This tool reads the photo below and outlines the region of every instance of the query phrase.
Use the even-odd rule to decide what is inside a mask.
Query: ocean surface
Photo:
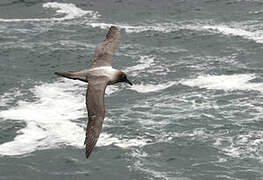
[[[112,180],[252,180],[263,179],[263,0],[88,0],[1,0],[0,5],[0,180]],[[119,84],[107,87],[105,100],[106,114],[102,133],[90,158],[86,160],[83,145],[87,120],[85,101],[86,83],[66,79],[55,76],[54,71],[81,70],[87,68],[91,63],[96,46],[105,39],[105,35],[112,24],[121,29],[121,42],[113,57],[113,66],[126,72],[134,85]]]

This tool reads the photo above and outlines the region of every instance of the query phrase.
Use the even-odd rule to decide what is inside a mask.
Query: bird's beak
[[[133,85],[127,78],[125,82],[131,85],[132,86]]]

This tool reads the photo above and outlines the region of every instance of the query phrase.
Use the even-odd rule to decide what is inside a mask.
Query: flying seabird
[[[86,130],[86,136],[85,140],[84,145],[86,145],[86,158],[89,157],[99,137],[102,127],[103,122],[105,115],[105,109],[104,100],[105,90],[107,85],[111,85],[120,82],[124,82],[132,85],[132,83],[128,80],[126,75],[123,71],[112,68],[112,56],[116,48],[120,42],[120,32],[117,27],[111,26],[106,36],[106,39],[99,45],[96,48],[93,61],[89,68],[81,71],[55,72],[55,74],[64,77],[75,80],[79,80],[88,83],[86,94],[86,105],[88,112],[88,122]]]

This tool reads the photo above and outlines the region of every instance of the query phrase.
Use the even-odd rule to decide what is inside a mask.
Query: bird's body
[[[118,81],[118,76],[121,72],[122,71],[113,68],[109,66],[102,66],[100,67],[96,67],[88,70],[88,73],[90,77],[92,77],[97,76],[95,77],[103,76],[109,79],[109,81],[108,85],[113,84]]]
[[[62,76],[72,79],[77,79],[82,81],[87,82],[91,79],[97,77],[104,77],[108,79],[109,80],[108,85],[113,84],[118,80],[118,75],[121,73],[123,73],[119,70],[115,69],[110,66],[102,66],[100,67],[90,68],[88,69],[76,72],[66,72],[58,73],[58,72],[55,74]]]
[[[88,123],[86,131],[86,138],[84,143],[86,146],[86,157],[88,158],[99,137],[102,127],[103,122],[105,115],[104,99],[105,91],[107,85],[111,85],[120,82],[125,82],[131,85],[133,84],[128,80],[126,75],[123,71],[112,68],[112,56],[115,49],[118,45],[120,41],[120,32],[116,27],[112,26],[108,32],[104,41],[96,48],[94,58],[90,68],[80,71],[56,72],[55,74],[71,79],[83,81],[88,83],[88,86],[86,96],[86,104],[88,112]]]

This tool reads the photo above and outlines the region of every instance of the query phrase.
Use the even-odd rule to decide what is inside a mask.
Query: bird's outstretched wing
[[[90,68],[94,68],[104,66],[112,66],[112,56],[116,47],[117,47],[120,42],[120,32],[117,27],[113,26],[111,26],[106,36],[106,39],[99,45],[97,47],[95,51],[94,58]]]
[[[86,157],[88,158],[92,151],[99,137],[102,127],[103,122],[105,115],[104,99],[105,91],[108,82],[108,78],[104,77],[98,77],[91,80],[90,80],[88,85],[86,97],[86,102],[88,113],[88,123],[86,131],[86,138],[84,143],[86,146]]]

